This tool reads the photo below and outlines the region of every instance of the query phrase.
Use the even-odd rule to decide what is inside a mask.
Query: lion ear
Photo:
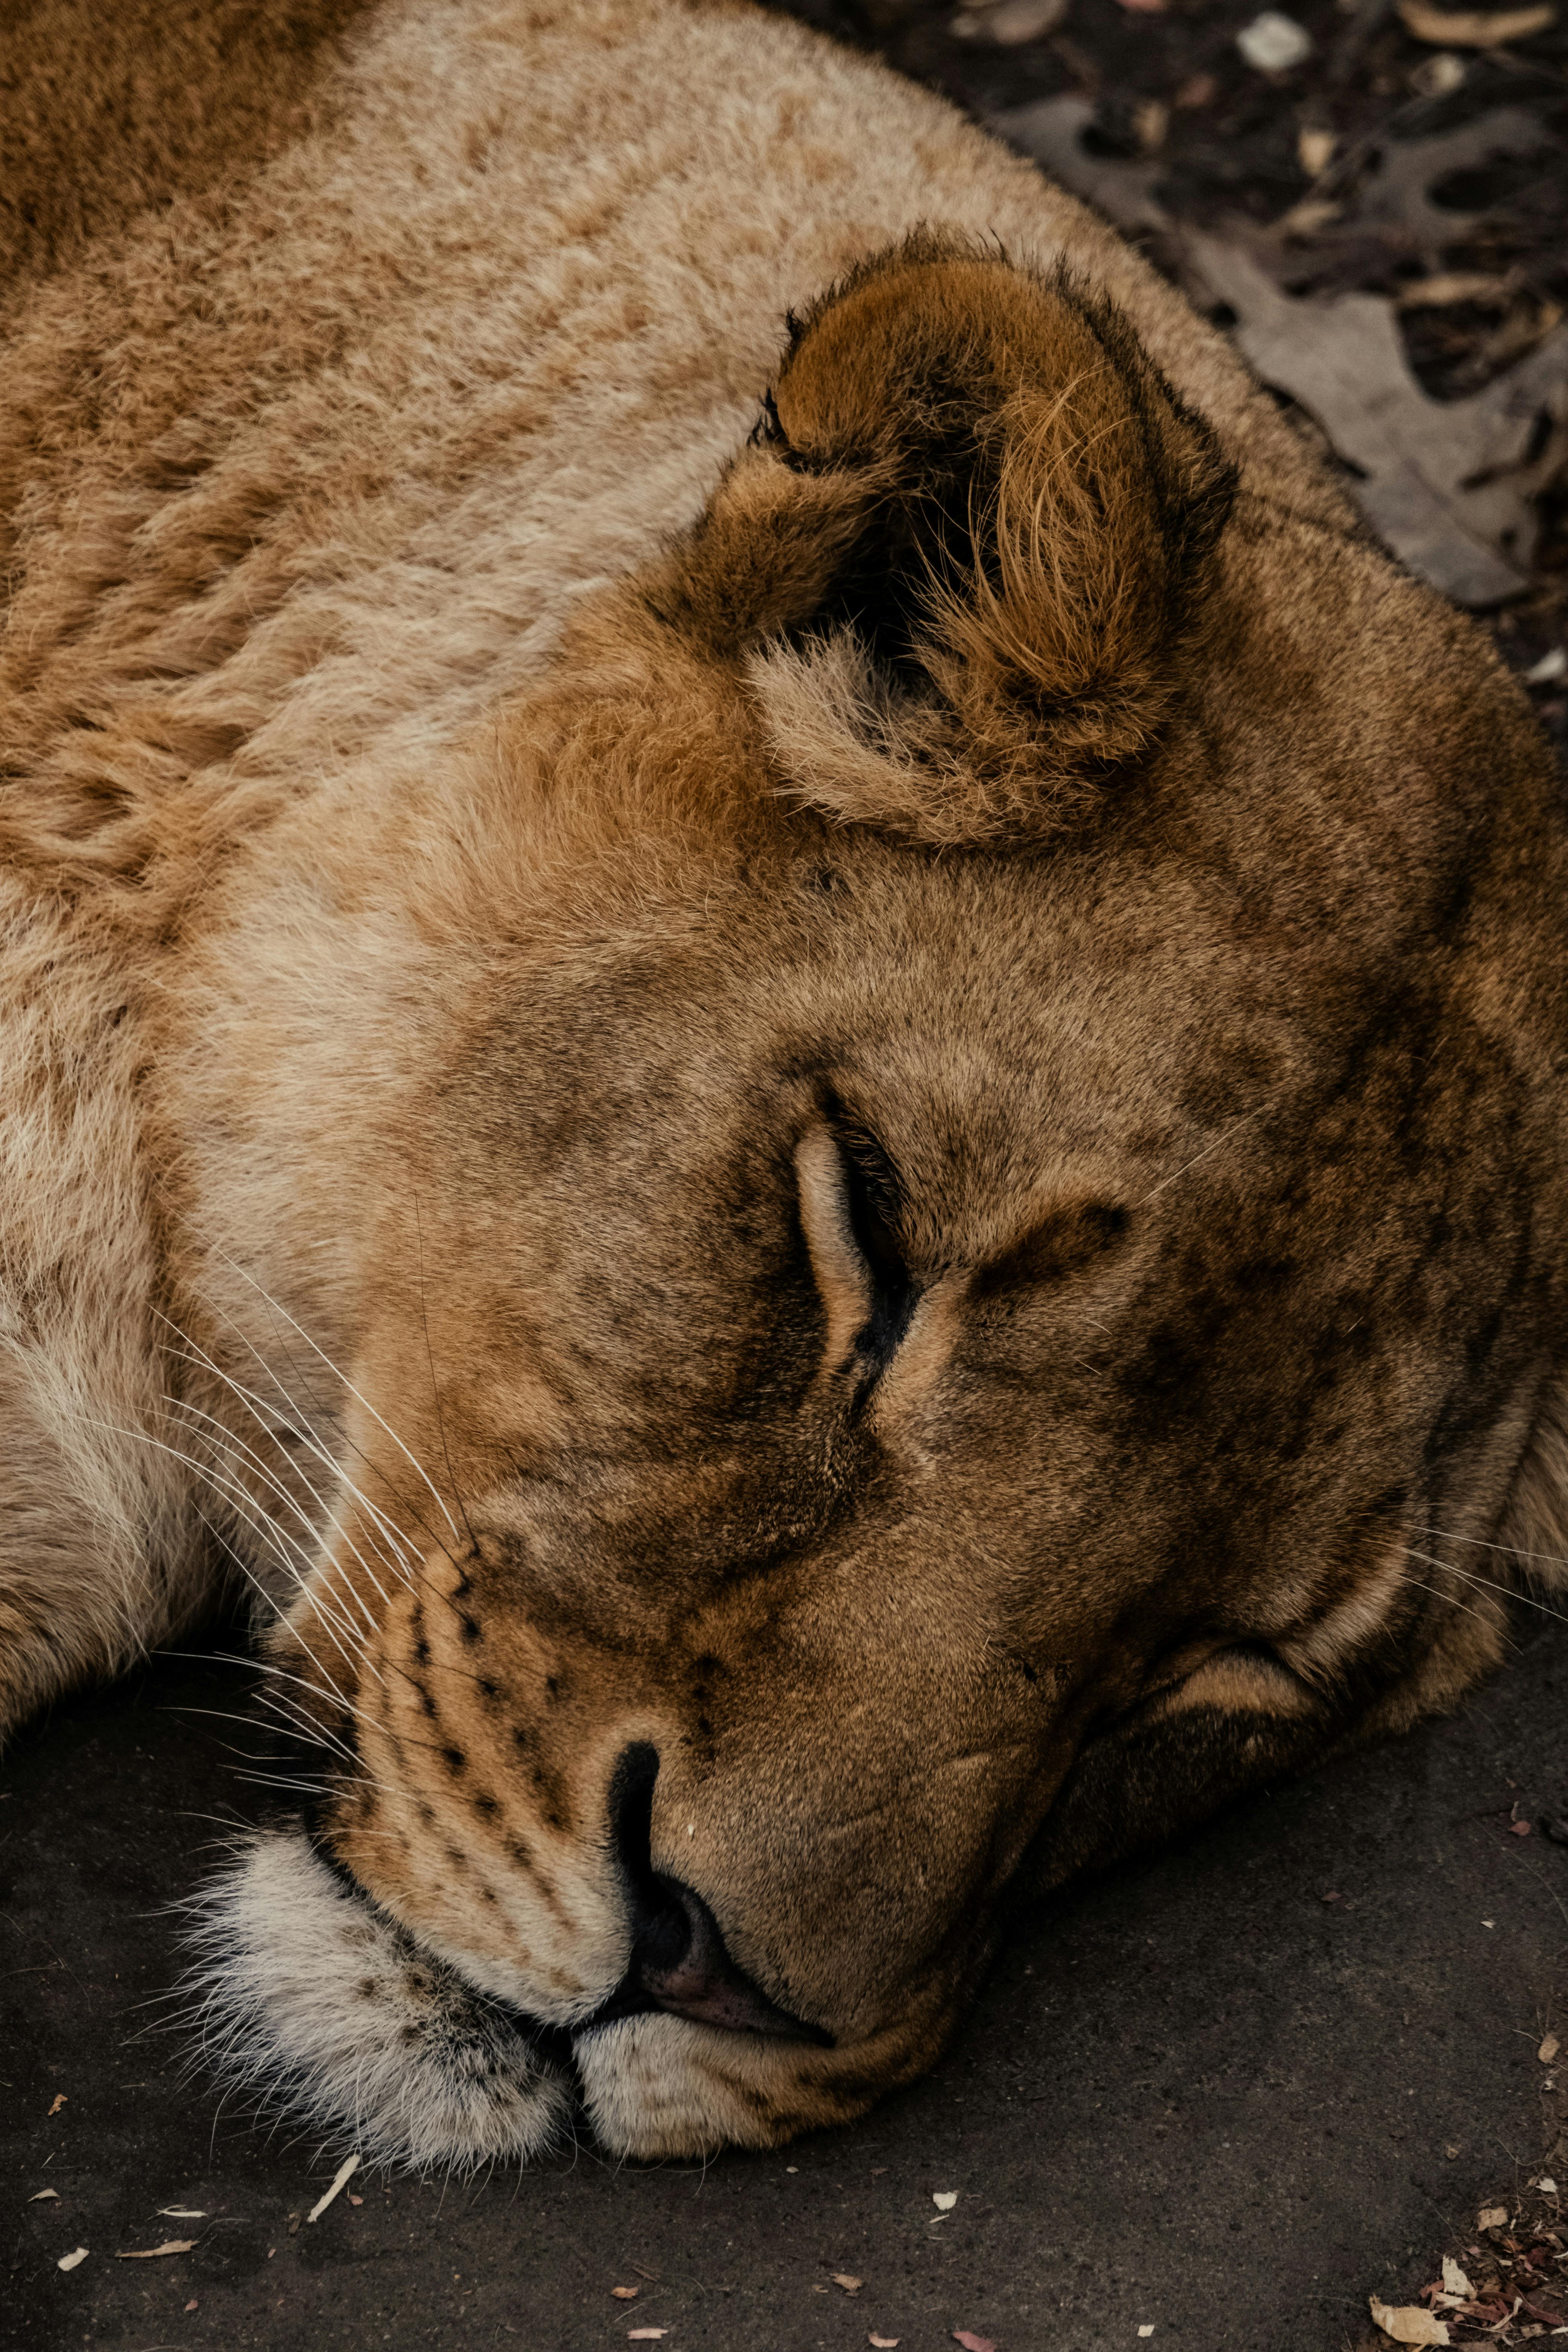
[[[1073,817],[1114,772],[1149,750],[1176,698],[1203,612],[1205,572],[1227,515],[1235,480],[1209,427],[1179,402],[1120,312],[1060,270],[1045,278],[921,236],[865,266],[798,327],[752,450],[731,473],[692,543],[688,585],[747,665],[785,791],[835,816],[931,844],[1037,839]]]

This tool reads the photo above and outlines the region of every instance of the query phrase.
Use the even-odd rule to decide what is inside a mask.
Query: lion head
[[[1560,824],[1529,714],[1477,633],[1390,564],[1332,504],[1299,513],[1171,389],[1123,314],[1068,273],[1036,274],[993,251],[919,236],[858,269],[795,324],[761,422],[691,530],[640,572],[585,601],[544,683],[331,842],[302,819],[296,862],[336,924],[330,972],[305,921],[279,924],[273,1041],[223,1081],[216,1153],[270,1155],[269,1217],[338,1247],[247,1354],[239,1283],[208,1259],[189,1395],[296,1591],[268,1650],[274,1705],[307,1743],[303,1807],[257,1836],[206,1904],[205,1983],[226,2058],[384,2154],[452,2163],[542,2147],[580,2097],[605,2145],[638,2156],[772,2142],[858,2112],[932,2063],[987,1962],[1011,1902],[1176,1830],[1246,1788],[1449,1701],[1498,1657],[1510,1552],[1554,1541],[1563,1255]],[[312,1089],[285,1122],[268,1087],[308,1031]],[[204,985],[236,989],[221,929]]]

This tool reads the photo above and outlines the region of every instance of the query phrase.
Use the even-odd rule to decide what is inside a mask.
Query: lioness
[[[1098,221],[935,100],[789,24],[723,0],[392,0],[362,15],[289,132],[20,293],[0,390],[6,535],[0,1727],[192,1626],[240,1580],[262,1601],[264,1706],[295,1742],[291,1792],[203,1901],[208,2042],[258,2092],[386,2160],[456,2165],[539,2151],[582,2102],[603,2144],[638,2156],[772,2142],[856,2113],[931,2063],[993,1949],[1007,1899],[1166,1834],[1260,1780],[1449,1705],[1499,1659],[1510,1589],[1558,1570],[1568,1474],[1563,814],[1546,747],[1482,635],[1379,553],[1333,481],[1209,327]]]

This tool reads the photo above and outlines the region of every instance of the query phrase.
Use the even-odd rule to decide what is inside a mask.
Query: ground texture
[[[1545,1623],[1466,1714],[1264,1798],[1181,1850],[1079,1892],[1013,1942],[961,2041],[936,2074],[847,2132],[701,2167],[610,2168],[585,2147],[536,2171],[468,2185],[355,2179],[315,2224],[303,2220],[334,2168],[310,2141],[266,2140],[181,2074],[183,2044],[157,2001],[177,1973],[175,1904],[252,1794],[237,1775],[244,1675],[215,1662],[162,1662],[108,1696],[65,1709],[16,1748],[3,1776],[3,2201],[13,2250],[0,2277],[0,2344],[47,2352],[84,2346],[213,2352],[511,2344],[558,2352],[625,2344],[633,2326],[662,2326],[668,2352],[849,2352],[875,2334],[937,2352],[962,2328],[1010,2352],[1103,2352],[1149,2340],[1197,2352],[1338,2352],[1369,2338],[1368,2292],[1403,2306],[1457,2253],[1479,2290],[1517,2243],[1544,2248],[1528,2280],[1539,2302],[1558,2250],[1538,2232],[1477,2231],[1479,2211],[1498,2205],[1554,2225],[1555,2200],[1528,2186],[1567,2160],[1568,2105],[1537,2053],[1562,2018],[1568,1850],[1543,1833],[1568,1789],[1568,1637]],[[120,2257],[186,2238],[191,2251],[139,2262]],[[1510,2336],[1546,2323],[1520,2310]]]

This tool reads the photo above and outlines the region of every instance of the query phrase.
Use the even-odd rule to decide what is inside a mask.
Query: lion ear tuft
[[[1148,751],[1174,703],[1203,612],[1206,570],[1227,516],[1235,479],[1209,427],[1182,405],[1115,307],[1087,293],[1064,269],[1046,278],[921,236],[863,267],[799,328],[752,450],[724,484],[705,523],[709,610],[722,609],[744,656],[786,792],[837,816],[927,843],[1037,841],[1081,812],[1113,773]]]

